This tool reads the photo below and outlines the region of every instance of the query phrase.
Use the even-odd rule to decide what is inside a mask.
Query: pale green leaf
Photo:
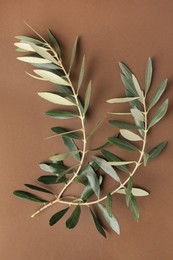
[[[34,51],[47,60],[48,60],[53,63],[58,64],[60,63],[49,53],[44,49],[43,48],[38,46],[33,43],[30,43],[31,48],[35,50]]]
[[[89,164],[85,167],[85,176],[86,176],[91,187],[94,192],[99,199],[100,196],[100,187],[98,178],[95,172]]]
[[[133,101],[139,99],[139,97],[125,97],[123,98],[116,98],[107,100],[107,103],[113,103],[111,104],[116,103],[124,103]]]
[[[149,124],[149,127],[147,128],[151,128],[152,127],[162,119],[166,113],[168,108],[168,99],[166,99],[162,104],[158,110],[156,112],[151,120]]]
[[[130,109],[131,113],[135,120],[136,119],[139,121],[144,121],[144,116],[142,112],[138,109],[137,108],[134,108]]]
[[[85,97],[84,108],[83,114],[85,114],[86,113],[89,106],[91,91],[91,81],[90,81],[87,88]]]
[[[132,188],[132,189],[131,193],[133,194],[133,196],[141,197],[150,195],[149,194],[149,192],[144,190],[145,189],[137,188]],[[126,195],[126,190],[123,188],[119,189],[121,190],[116,191],[116,193]]]
[[[38,92],[38,95],[44,99],[52,103],[62,105],[71,106],[75,106],[75,104],[65,98],[60,96],[57,94],[52,93],[48,92]]]
[[[15,36],[15,38],[21,40],[22,43],[30,43],[31,42],[35,44],[42,45],[45,43],[41,41],[30,37],[22,36]]]
[[[35,73],[39,76],[45,79],[46,80],[56,84],[68,86],[70,86],[69,82],[63,78],[54,73],[50,72],[51,71],[41,70],[34,70]]]
[[[89,183],[88,186],[87,184],[81,195],[81,199],[84,201],[88,201],[87,200],[90,196],[94,194],[94,192]],[[102,176],[100,174],[99,179],[99,185],[101,185],[103,180]]]
[[[148,110],[150,110],[159,100],[166,88],[167,84],[167,79],[162,82],[161,83],[156,90],[153,96],[153,98],[152,98],[150,103],[149,106]]]
[[[152,76],[152,62],[151,58],[149,58],[147,64],[146,70],[145,81],[145,96],[146,96],[149,90],[151,84]]]
[[[138,135],[134,133],[131,131],[125,129],[121,129],[120,132],[122,136],[126,139],[130,141],[142,141],[142,138]]]
[[[27,72],[26,73],[26,74],[32,77],[32,78],[44,81],[48,81],[46,79],[38,77]]]
[[[123,73],[127,78],[131,78],[132,76],[132,72],[130,70],[124,63],[120,62],[119,61],[119,65]]]
[[[79,77],[77,89],[77,92],[79,92],[80,87],[81,87],[84,75],[85,67],[85,55],[83,58],[81,67]]]
[[[138,82],[138,81],[134,75],[132,75],[132,77],[133,83],[137,92],[139,96],[141,101],[143,100],[143,91],[142,91]]]
[[[30,63],[33,64],[31,63],[45,64],[52,63],[50,61],[42,58],[33,57],[29,57],[25,56],[26,57],[17,57],[17,59],[24,62]]]
[[[126,165],[136,163],[135,161],[111,161],[106,163],[109,165],[115,166],[119,166]]]
[[[65,145],[68,150],[74,152],[74,153],[73,155],[76,160],[80,162],[81,158],[79,149],[78,148],[73,140],[73,139],[63,136],[62,137],[63,141]]]
[[[51,157],[49,159],[53,162],[61,161],[75,155],[80,152],[78,151],[69,151],[71,152],[59,154]]]
[[[105,219],[111,228],[119,235],[120,233],[120,228],[118,222],[113,214],[112,214],[111,218],[109,215],[105,207],[104,205],[103,207],[103,205],[99,203],[98,206],[100,209]]]
[[[40,163],[39,166],[41,169],[41,170],[52,173],[55,171],[53,167],[51,165],[44,163]]]
[[[67,73],[71,73],[70,72],[75,60],[77,48],[78,38],[77,36],[73,45],[72,53],[70,61],[69,72]]]

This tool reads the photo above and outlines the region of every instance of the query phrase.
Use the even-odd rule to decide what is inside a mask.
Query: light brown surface
[[[154,260],[173,260],[172,248],[173,226],[172,215],[173,179],[171,158],[173,151],[172,134],[173,112],[172,108],[173,56],[173,2],[169,0],[154,1],[112,1],[101,0],[89,1],[32,0],[28,1],[23,0],[9,1],[0,0],[0,80],[1,84],[0,101],[0,163],[1,167],[0,230],[0,259],[5,260],[89,260]],[[52,214],[56,211],[56,206],[31,220],[30,215],[40,206],[33,203],[21,201],[12,195],[12,191],[23,188],[23,183],[33,183],[42,173],[37,166],[37,164],[57,152],[61,144],[57,144],[55,140],[43,141],[44,137],[50,134],[50,127],[56,123],[42,115],[51,106],[36,96],[36,92],[44,90],[53,89],[51,84],[36,81],[25,74],[24,70],[31,71],[30,66],[16,60],[16,53],[13,44],[15,35],[33,35],[24,24],[23,19],[34,27],[45,36],[47,27],[51,28],[63,45],[64,57],[67,64],[73,40],[77,34],[81,36],[81,53],[85,52],[87,59],[87,68],[86,83],[91,77],[93,81],[93,92],[91,110],[91,122],[88,129],[110,108],[104,101],[109,98],[122,95],[123,89],[119,76],[118,60],[124,61],[129,65],[138,77],[141,83],[144,82],[144,74],[146,61],[149,56],[153,57],[155,68],[154,87],[165,78],[169,78],[169,86],[163,98],[170,97],[170,105],[168,114],[152,132],[150,136],[149,148],[161,140],[167,139],[169,143],[164,153],[136,176],[135,183],[151,191],[150,197],[138,199],[141,217],[139,223],[134,222],[122,198],[114,199],[116,215],[121,226],[121,236],[119,237],[109,230],[108,238],[104,239],[96,231],[87,210],[83,209],[81,219],[77,227],[72,232],[65,229],[63,220],[53,227],[49,227],[47,223]],[[112,131],[107,127],[93,141],[96,146],[105,135],[104,134]]]

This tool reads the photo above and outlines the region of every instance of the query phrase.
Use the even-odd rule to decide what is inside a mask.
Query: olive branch
[[[38,95],[49,102],[58,105],[58,109],[51,110],[44,113],[50,117],[58,120],[79,118],[81,127],[76,129],[70,129],[60,126],[50,128],[55,134],[48,138],[61,137],[68,152],[57,154],[49,158],[51,163],[42,163],[39,165],[42,170],[50,174],[38,177],[38,181],[47,186],[51,184],[64,184],[63,188],[59,189],[56,194],[49,189],[30,184],[24,184],[30,189],[50,195],[53,199],[44,199],[27,191],[17,190],[13,193],[18,197],[30,201],[42,203],[42,207],[34,213],[31,217],[38,215],[39,213],[55,204],[64,204],[68,206],[55,213],[51,218],[49,222],[51,226],[58,222],[67,212],[73,206],[75,207],[71,215],[66,221],[66,227],[70,229],[74,228],[77,224],[80,218],[81,210],[81,206],[88,206],[95,225],[100,234],[106,237],[106,232],[92,208],[93,205],[97,205],[111,228],[118,234],[120,234],[120,229],[118,221],[112,211],[113,198],[112,195],[117,194],[121,194],[125,195],[126,204],[130,209],[135,220],[138,221],[139,217],[139,211],[135,196],[146,196],[150,194],[144,189],[133,187],[132,178],[141,165],[147,166],[148,162],[160,154],[166,145],[166,141],[160,143],[147,152],[146,146],[148,133],[151,128],[163,118],[167,111],[168,105],[168,99],[166,99],[156,111],[151,120],[148,120],[148,115],[158,102],[165,90],[167,85],[167,79],[161,82],[150,101],[146,98],[151,86],[153,70],[151,57],[148,59],[145,80],[145,90],[142,90],[136,77],[126,65],[120,62],[119,64],[122,71],[121,77],[125,90],[125,96],[121,98],[113,98],[106,101],[111,104],[130,103],[130,108],[128,112],[109,112],[104,118],[100,119],[94,128],[89,133],[86,133],[86,117],[90,101],[91,93],[91,80],[86,89],[84,104],[80,101],[79,95],[83,82],[85,70],[85,56],[83,56],[77,84],[72,82],[71,77],[71,72],[74,66],[77,49],[78,37],[74,43],[68,71],[64,66],[62,60],[60,47],[55,37],[49,29],[48,34],[50,43],[29,26],[37,35],[40,39],[22,36],[15,37],[20,41],[14,44],[19,52],[27,52],[26,55],[17,58],[18,60],[29,63],[38,68],[33,70],[34,74],[27,73],[32,77],[39,80],[48,81],[54,84],[57,89],[57,92],[39,92]],[[131,121],[112,119],[108,121],[112,126],[119,129],[119,133],[106,139],[105,143],[98,147],[93,149],[88,147],[88,141],[94,134],[108,116],[121,117],[130,118]],[[139,155],[137,160],[127,161],[110,151],[111,146],[117,146],[126,151],[136,152]],[[102,185],[106,175],[119,184],[105,195],[101,191]],[[69,196],[64,194],[73,183],[78,183],[84,186],[82,193],[78,196]],[[86,156],[91,151],[96,153],[86,164]],[[67,167],[67,160],[72,158],[76,162]],[[80,150],[77,145],[76,142],[80,142]],[[123,171],[126,177],[123,180]],[[65,108],[65,110],[59,109],[59,107]]]

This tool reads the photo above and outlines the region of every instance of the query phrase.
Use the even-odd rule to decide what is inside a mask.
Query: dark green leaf
[[[120,233],[120,228],[118,223],[116,219],[112,213],[112,217],[110,217],[105,207],[104,205],[103,207],[103,205],[99,203],[98,205],[104,217],[111,228],[119,235]]]
[[[88,184],[83,191],[81,195],[81,198],[84,202],[87,201],[90,196],[94,194],[94,193],[90,185]],[[103,180],[102,176],[99,176],[99,185],[103,184],[102,183],[102,179]]]
[[[57,179],[57,181],[61,180],[62,177],[67,174],[71,173],[74,168],[76,168],[77,165],[72,165],[72,166],[60,173]]]
[[[120,62],[119,61],[119,65],[123,73],[127,78],[131,78],[132,76],[132,72],[130,70],[124,63]]]
[[[76,207],[71,215],[67,220],[66,223],[66,227],[70,229],[74,228],[77,224],[79,220],[81,212],[80,205],[76,206]]]
[[[128,207],[129,205],[132,193],[132,189],[133,185],[132,187],[132,181],[131,176],[128,182],[128,184],[126,190],[126,203]]]
[[[62,135],[67,138],[76,139],[81,140],[82,138],[81,136],[75,133],[76,132],[80,131],[78,130],[71,130],[61,127],[55,127],[51,128],[51,130],[59,135]]]
[[[68,179],[64,176],[60,179],[57,181],[58,177],[59,176],[51,175],[43,175],[45,176],[40,176],[38,179],[39,182],[46,184],[53,184],[62,183],[66,183]]]
[[[85,57],[84,55],[82,62],[81,68],[80,71],[78,83],[77,92],[79,92],[80,87],[81,87],[84,75],[85,67]]]
[[[100,168],[98,164],[94,161],[92,160],[93,161],[89,162],[89,164],[93,169],[95,172]]]
[[[48,190],[41,187],[36,186],[31,184],[24,184],[25,186],[31,189],[46,193],[51,194],[55,195],[54,194],[54,193]]]
[[[118,182],[120,182],[120,181],[119,177],[117,173],[111,165],[108,165],[106,160],[99,157],[94,156],[93,159],[100,167],[104,172],[105,172],[111,177]]]
[[[78,161],[80,161],[81,157],[79,151],[79,150],[73,140],[73,139],[65,137],[62,137],[65,145],[68,150],[71,151],[78,151],[78,153],[74,154],[74,158]]]
[[[112,196],[109,192],[107,195],[106,204],[106,209],[107,211],[109,216],[112,217]]]
[[[67,86],[56,84],[58,85],[56,85],[59,91],[59,93],[60,93],[68,95],[72,95],[72,92],[69,86]]]
[[[149,109],[148,107],[149,111],[159,100],[165,90],[165,89],[167,85],[167,79],[162,82],[161,83],[156,90],[154,94],[152,99],[151,100],[151,101],[149,105]]]
[[[52,226],[58,222],[65,214],[68,210],[70,208],[68,207],[54,214],[49,221],[49,225]]]
[[[134,124],[123,121],[115,120],[109,120],[109,123],[113,125],[119,127],[117,128],[126,129],[141,129],[140,126],[138,126]]]
[[[137,221],[139,220],[139,211],[137,203],[135,197],[131,194],[129,202],[129,206],[132,213],[134,219]]]
[[[109,140],[109,142],[118,146],[123,149],[134,151],[138,151],[138,148],[130,143],[124,140],[117,137],[111,137],[107,139]]]
[[[85,114],[87,111],[89,105],[91,92],[91,81],[90,81],[87,88],[85,97],[84,108],[83,114]]]
[[[152,62],[151,58],[149,58],[147,64],[146,70],[145,83],[145,90],[146,88],[145,93],[145,97],[148,92],[151,84],[152,76]]]
[[[73,48],[71,57],[70,61],[69,72],[70,74],[70,72],[75,60],[77,48],[78,38],[78,36],[75,40],[74,45],[73,43]]]
[[[59,56],[60,58],[61,54],[61,51],[58,43],[55,37],[49,29],[48,30],[48,35],[51,43],[54,49]]]
[[[55,174],[59,174],[63,172],[69,168],[63,164],[63,161],[57,161],[56,163],[54,162],[49,165],[54,169],[53,173]]]
[[[168,107],[168,99],[166,99],[162,104],[155,114],[154,115],[150,122],[148,129],[149,128],[150,128],[160,121],[164,116],[166,114]]]
[[[39,202],[43,203],[48,202],[47,200],[43,199],[42,199],[39,197],[28,192],[19,190],[17,190],[13,192],[14,195],[22,199],[35,202]]]
[[[103,228],[96,217],[94,213],[91,209],[90,207],[90,211],[93,219],[96,227],[99,233],[106,238],[106,234]]]
[[[114,154],[106,150],[101,150],[102,153],[106,159],[106,160],[111,161],[116,161],[120,162],[122,161],[123,163],[123,160]],[[123,171],[128,172],[129,172],[128,167],[125,165],[119,165],[121,166],[116,166],[117,168]]]
[[[167,144],[166,140],[165,142],[162,142],[156,146],[151,150],[150,151],[148,154],[149,157],[148,160],[151,160],[158,156],[163,150],[166,146]]]
[[[60,119],[69,119],[76,118],[77,116],[77,115],[68,111],[56,110],[51,110],[46,112],[45,111],[45,115],[55,118]]]

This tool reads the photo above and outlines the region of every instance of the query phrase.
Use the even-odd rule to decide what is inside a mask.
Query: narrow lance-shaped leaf
[[[106,202],[106,209],[108,213],[109,216],[112,217],[112,196],[109,192],[107,195]]]
[[[152,77],[152,62],[151,58],[149,58],[147,64],[146,70],[145,81],[145,96],[146,96],[150,88]]]
[[[132,187],[133,186],[132,183],[132,178],[130,177],[127,185],[126,192],[126,202],[127,206],[129,206],[130,200],[131,199]]]
[[[135,124],[130,123],[128,122],[116,120],[109,120],[109,123],[119,128],[124,129],[139,129],[140,127],[135,125]]]
[[[133,101],[139,99],[139,97],[125,97],[123,98],[115,98],[107,100],[107,103],[113,103],[111,104],[116,103],[124,103]]]
[[[120,182],[120,181],[119,177],[117,173],[111,165],[108,165],[106,160],[99,157],[94,156],[93,159],[100,167],[104,172],[105,172],[111,177],[118,182]]]
[[[62,105],[71,106],[75,106],[75,104],[65,98],[53,93],[47,92],[38,92],[38,95],[42,98],[52,103]]]
[[[142,141],[142,138],[138,135],[130,131],[125,129],[121,129],[120,132],[123,137],[130,141]]]
[[[85,175],[87,178],[92,189],[98,198],[100,197],[100,188],[99,181],[95,172],[89,164],[85,167]]]
[[[54,214],[49,221],[49,225],[52,226],[58,222],[66,213],[68,211],[69,207],[66,208]]]
[[[84,75],[85,67],[85,55],[83,58],[81,67],[79,77],[77,89],[77,92],[79,92],[80,87],[81,87]]]
[[[74,228],[77,224],[79,220],[81,212],[81,209],[79,204],[77,207],[76,205],[76,207],[71,215],[67,220],[66,223],[66,227],[70,229]]]
[[[148,155],[148,157],[149,155],[148,160],[151,160],[158,156],[163,150],[166,146],[167,144],[167,142],[165,141],[160,143],[159,144],[149,151]]]
[[[19,43],[14,43],[15,46],[21,49],[26,52],[35,52],[35,50],[31,47],[29,43],[21,42],[17,42]],[[41,48],[43,48],[42,46]]]
[[[52,72],[44,70],[34,70],[35,73],[46,80],[52,82],[52,83],[61,85],[70,86],[70,83],[65,79]]]
[[[17,190],[13,192],[14,195],[22,199],[34,202],[38,202],[43,203],[48,202],[48,201],[37,196],[25,191]]]
[[[71,152],[59,154],[51,157],[49,159],[53,162],[61,161],[75,155],[80,152],[78,151],[69,151]]]
[[[140,98],[140,99],[142,103],[143,97],[143,91],[142,91],[136,78],[133,74],[132,77],[133,83],[138,94]]]
[[[109,151],[102,149],[101,151],[105,158],[109,161],[124,162],[123,160],[114,154]],[[122,164],[120,165],[116,165],[117,168],[123,171],[128,172],[129,172],[129,171],[126,165],[122,165]]]
[[[83,115],[84,113],[84,116],[87,111],[89,105],[91,92],[91,81],[90,81],[87,88],[85,97],[84,108]]]
[[[123,73],[127,78],[131,78],[132,76],[132,72],[130,70],[124,63],[120,62],[119,61],[119,65]]]
[[[51,184],[66,183],[68,179],[67,180],[66,176],[64,176],[60,179],[58,181],[58,176],[54,175],[43,175],[45,176],[40,176],[38,179],[39,183],[40,182],[48,185]]]
[[[103,117],[103,118],[99,120],[95,127],[91,130],[90,134],[87,136],[87,140],[89,140],[94,134],[104,121],[106,117]]]
[[[106,163],[109,165],[115,166],[119,166],[126,165],[136,163],[135,161],[110,161]]]
[[[81,195],[81,199],[84,201],[87,201],[90,196],[94,194],[94,192],[90,185],[91,184],[88,184],[83,191]],[[101,185],[103,180],[102,176],[99,176],[99,185]]]
[[[26,56],[22,57],[17,57],[18,60],[32,64],[32,63],[35,64],[33,63],[42,64],[47,64],[52,63],[50,61],[42,58],[34,57],[29,57]]]
[[[37,53],[41,56],[47,60],[48,60],[53,63],[58,64],[60,63],[50,54],[44,49],[38,46],[33,43],[30,43],[30,45],[35,51]]]
[[[76,133],[81,131],[81,129],[71,130],[61,127],[54,127],[50,129],[52,130],[52,131],[56,133],[58,134],[56,135],[61,135],[67,138],[76,139],[80,140],[83,138],[78,134]]]
[[[165,80],[159,85],[154,94],[152,100],[151,98],[151,102],[150,102],[148,110],[150,110],[159,100],[166,88],[167,84],[167,79]]]
[[[125,87],[126,96],[129,97],[137,97],[138,95],[138,94],[135,87],[134,88],[134,84],[132,78],[128,78],[125,76],[121,74],[121,78],[122,82]]]
[[[123,149],[128,150],[134,151],[138,151],[138,148],[130,143],[117,137],[111,137],[107,139],[109,140],[109,142],[118,146]]]
[[[65,137],[66,136],[61,137],[63,138],[63,141],[66,147],[69,151],[76,152],[73,154],[75,159],[80,162],[81,156],[80,157],[80,152],[78,148],[73,140],[73,139]]]
[[[166,99],[162,104],[155,114],[154,115],[149,124],[149,127],[147,128],[151,128],[152,127],[162,119],[166,113],[168,108],[168,99]]]
[[[141,197],[150,195],[149,194],[149,192],[143,189],[139,188],[132,188],[132,189],[131,193],[133,194],[133,196]],[[122,188],[120,189],[115,193],[126,195],[126,190],[124,188]]]
[[[48,34],[50,41],[53,46],[54,49],[59,56],[60,58],[61,54],[61,51],[58,43],[55,37],[49,29],[48,30]]]
[[[75,40],[74,45],[73,43],[73,48],[71,57],[70,61],[69,72],[67,73],[71,73],[70,72],[75,60],[77,48],[78,38],[78,36]]]
[[[68,111],[56,110],[52,110],[45,112],[45,115],[55,118],[60,119],[69,119],[76,118],[77,116],[77,115],[73,113]]]
[[[137,222],[139,219],[139,211],[137,203],[135,198],[132,193],[131,195],[129,203],[129,206],[133,216],[133,217]]]
[[[54,169],[51,165],[44,163],[40,163],[39,166],[42,170],[48,172],[53,173],[55,170]]]
[[[106,207],[99,203],[98,206],[100,209],[104,217],[111,228],[119,235],[120,233],[120,228],[118,222],[112,213],[112,217],[110,217],[106,209]]]
[[[28,184],[24,184],[25,186],[31,189],[46,193],[54,195],[54,193],[48,190],[41,187],[35,186],[37,185]]]
[[[32,42],[32,43],[40,45],[43,45],[45,43],[41,41],[40,40],[25,36],[15,36],[15,38],[21,40],[21,42],[28,43]]]
[[[99,222],[91,208],[90,207],[90,211],[95,224],[96,228],[100,234],[106,238],[106,234],[103,228]]]

